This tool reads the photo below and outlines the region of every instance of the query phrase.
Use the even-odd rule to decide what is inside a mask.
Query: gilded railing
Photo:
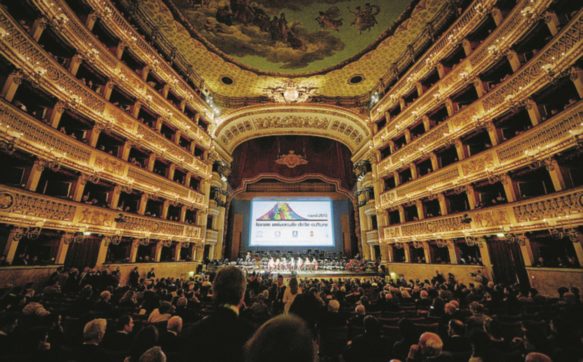
[[[434,108],[446,98],[466,86],[482,72],[497,61],[503,56],[507,49],[530,29],[534,19],[542,14],[550,4],[551,0],[538,1],[533,5],[526,1],[517,4],[501,25],[497,27],[493,33],[489,35],[487,39],[449,73],[410,105],[374,137],[374,143],[377,148],[382,147],[388,139],[394,138],[407,127],[418,121],[420,117]],[[467,32],[455,31],[444,38],[455,47],[461,41]],[[398,102],[399,97],[407,93],[411,89],[404,87],[402,91],[391,91],[391,96],[394,102]],[[425,62],[433,68],[437,61],[442,58],[436,56],[427,57]],[[412,75],[405,78],[410,85],[414,87],[415,81],[423,77]],[[523,11],[528,8],[528,12]]]
[[[470,236],[474,237],[499,233],[521,233],[544,229],[577,227],[583,223],[583,187],[577,188],[530,199],[498,206],[472,210],[467,212],[428,219],[384,228],[384,234],[383,242],[416,241],[426,240],[460,238]]]
[[[454,188],[470,184],[480,179],[491,178],[528,165],[536,161],[542,160],[567,149],[574,147],[578,144],[577,136],[582,133],[583,111],[583,102],[579,102],[545,122],[510,140],[488,150],[397,187],[380,195],[380,207],[384,209],[396,206],[400,204]]]
[[[23,150],[40,158],[57,162],[85,174],[93,175],[110,181],[169,199],[178,201],[186,205],[202,209],[206,208],[204,195],[172,181],[131,164],[107,153],[96,149],[80,141],[73,139],[27,114],[17,109],[2,99],[0,105],[0,137],[14,144],[16,148]]]
[[[44,1],[34,0],[36,5],[47,17],[53,26],[57,27],[58,29],[86,60],[94,64],[105,74],[126,92],[150,107],[153,111],[166,118],[168,122],[178,128],[186,135],[192,138],[208,149],[211,143],[210,136],[197,126],[193,126],[193,122],[158,92],[146,84],[137,73],[115,57],[80,21],[75,14],[64,1]],[[179,82],[177,77],[175,81],[168,83],[174,86]]]
[[[132,142],[138,144],[175,163],[179,166],[203,178],[210,177],[211,167],[157,132],[147,127],[82,84],[79,80],[74,77],[20,28],[4,8],[0,7],[0,51],[8,58],[32,81],[36,83],[44,90],[60,99],[64,100],[67,106],[74,109],[103,127],[112,129]]]
[[[506,112],[508,108],[522,104],[530,95],[543,88],[554,78],[563,73],[579,59],[583,52],[580,34],[583,30],[583,12],[579,12],[577,16],[539,53],[518,71],[490,92],[453,116],[446,122],[436,127],[396,152],[378,164],[378,175],[381,177],[424,155],[454,139],[480,126]],[[547,71],[548,67],[552,68],[552,72]]]
[[[134,214],[122,213],[123,217],[119,218],[120,212],[61,199],[0,185],[0,222],[25,227],[39,227],[70,232],[89,232],[108,235],[119,235],[128,237],[183,241],[200,241],[202,237],[200,227],[182,224]]]

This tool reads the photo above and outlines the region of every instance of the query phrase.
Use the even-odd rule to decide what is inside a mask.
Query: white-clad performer
[[[302,270],[302,269],[304,265],[303,261],[301,257],[298,257],[297,264],[297,269],[298,271]]]
[[[274,257],[270,257],[268,263],[268,271],[270,271],[270,272],[274,270],[275,270],[275,262],[273,258]]]

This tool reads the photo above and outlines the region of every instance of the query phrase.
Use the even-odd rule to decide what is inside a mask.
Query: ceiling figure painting
[[[182,21],[208,45],[225,54],[233,60],[250,68],[262,71],[293,75],[320,71],[337,65],[359,55],[395,24],[397,20],[410,4],[411,0],[293,0],[166,0],[177,12]]]

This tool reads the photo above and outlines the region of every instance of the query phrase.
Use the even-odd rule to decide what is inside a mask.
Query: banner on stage
[[[262,199],[252,201],[250,246],[334,246],[333,223],[331,205],[331,200],[312,200],[276,199],[266,200]]]

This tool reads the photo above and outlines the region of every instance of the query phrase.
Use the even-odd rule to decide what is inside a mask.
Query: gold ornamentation
[[[289,150],[288,154],[282,155],[280,155],[278,159],[275,160],[275,163],[279,165],[284,165],[292,169],[298,166],[308,164],[308,160],[305,159],[303,155],[296,154],[294,150]]]

